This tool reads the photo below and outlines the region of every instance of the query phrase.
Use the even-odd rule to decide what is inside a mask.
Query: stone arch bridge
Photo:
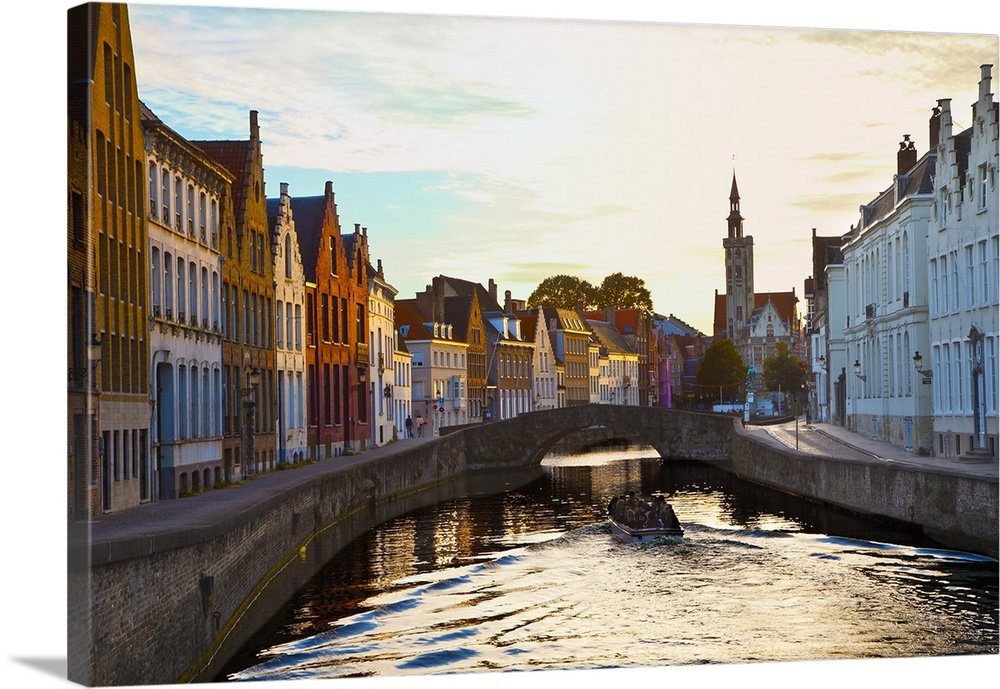
[[[446,429],[437,444],[450,458],[459,459],[466,469],[507,468],[537,464],[554,448],[574,437],[586,437],[586,432],[601,429],[601,437],[625,440],[632,444],[653,446],[662,458],[713,460],[730,459],[734,417],[661,408],[587,404],[564,408],[526,413],[505,421],[466,426],[450,431]]]

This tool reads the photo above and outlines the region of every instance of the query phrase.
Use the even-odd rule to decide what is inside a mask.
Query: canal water
[[[218,681],[421,675],[494,671],[647,667],[752,662],[996,654],[998,650],[998,562],[992,558],[946,549],[901,527],[865,519],[745,482],[708,464],[636,456],[635,452],[611,452],[546,459],[538,480],[494,494],[474,494],[414,511],[376,526],[340,552],[235,656]],[[611,534],[604,518],[609,497],[628,491],[666,494],[686,530],[684,539],[622,545]]]

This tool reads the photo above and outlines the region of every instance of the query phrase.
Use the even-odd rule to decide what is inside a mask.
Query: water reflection
[[[386,522],[347,544],[248,644],[222,675],[234,679],[418,674],[506,669],[576,668],[997,652],[997,561],[941,549],[915,533],[747,483],[710,465],[607,454],[597,457],[552,459],[532,481],[499,492],[487,482],[457,497]],[[684,541],[624,547],[609,535],[603,515],[609,497],[630,490],[667,494],[686,530]]]

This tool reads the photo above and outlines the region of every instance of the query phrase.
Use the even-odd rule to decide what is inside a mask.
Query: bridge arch
[[[621,437],[652,446],[662,458],[707,459],[725,459],[730,457],[734,419],[730,416],[648,407],[630,407],[590,404],[528,413],[508,420],[468,427],[444,438],[450,442],[460,443],[453,450],[462,453],[469,468],[504,467],[537,465],[558,442],[575,432],[594,427],[610,428]]]

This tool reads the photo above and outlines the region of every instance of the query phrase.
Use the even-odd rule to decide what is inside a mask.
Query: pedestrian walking
[[[423,428],[424,422],[421,416],[418,416],[416,420],[417,430],[417,437],[422,437],[423,432]]]
[[[407,438],[412,438],[413,436],[412,430],[413,422],[411,417],[407,416],[405,420],[405,432]]]

